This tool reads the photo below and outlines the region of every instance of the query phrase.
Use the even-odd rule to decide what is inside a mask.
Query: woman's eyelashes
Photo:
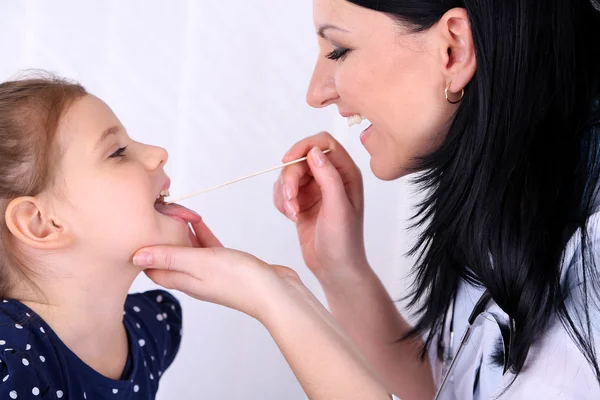
[[[122,147],[117,150],[108,157],[112,158],[121,158],[125,156],[124,153],[127,147],[128,146],[123,146],[125,147]]]
[[[326,55],[326,59],[327,58],[334,61],[342,59],[343,60],[350,50],[351,49],[340,47],[336,47],[335,49]]]

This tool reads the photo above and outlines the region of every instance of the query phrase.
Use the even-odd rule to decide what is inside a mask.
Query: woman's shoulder
[[[567,306],[574,302],[577,303],[584,300],[582,290],[584,285],[588,295],[593,294],[595,289],[600,289],[600,282],[596,278],[600,277],[600,210],[596,210],[586,221],[586,230],[585,234],[579,229],[572,235],[565,248],[563,256],[560,281],[563,292],[566,296]]]
[[[532,346],[523,370],[506,392],[506,398],[531,398],[540,396],[546,398],[561,396],[566,398],[589,399],[600,399],[600,387],[590,364],[565,325],[577,327],[578,332],[583,332],[588,337],[590,346],[594,347],[596,355],[600,349],[600,302],[599,293],[600,283],[596,281],[600,274],[600,211],[595,211],[587,220],[587,230],[584,236],[579,229],[572,235],[563,253],[561,287],[565,301],[564,305],[568,314],[568,320],[557,312],[551,319],[549,327]],[[509,384],[510,378],[506,377],[504,384]]]
[[[585,357],[567,331],[559,319],[556,319],[549,328],[531,348],[524,368],[508,388],[505,394],[505,398],[554,398],[577,399],[600,399],[600,389],[593,370]],[[508,374],[504,377],[503,388],[508,386],[514,375]],[[595,344],[596,350],[600,349],[597,339]]]

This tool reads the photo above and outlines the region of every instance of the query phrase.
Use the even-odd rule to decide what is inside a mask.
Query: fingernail
[[[137,254],[136,254],[133,259],[133,264],[136,266],[140,267],[144,267],[152,265],[153,261],[153,256],[151,253],[147,252],[141,252]]]
[[[285,205],[286,210],[289,217],[295,222],[297,218],[297,214],[293,206],[290,202],[286,202]]]
[[[322,152],[318,147],[314,147],[312,150],[313,156],[315,163],[318,167],[322,167],[325,163],[325,156]]]
[[[284,185],[284,192],[286,200],[288,201],[292,200],[292,189],[288,184]]]

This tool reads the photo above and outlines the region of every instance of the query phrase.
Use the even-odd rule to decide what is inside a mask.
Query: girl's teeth
[[[361,115],[357,114],[350,117],[348,117],[348,123],[349,127],[352,127],[353,125],[360,124],[362,121],[366,119],[366,118]]]
[[[163,190],[161,190],[159,197],[161,196],[165,197],[169,197],[170,195],[169,190],[167,189]]]

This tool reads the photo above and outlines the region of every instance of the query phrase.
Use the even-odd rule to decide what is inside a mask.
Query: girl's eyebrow
[[[95,149],[97,149],[103,141],[107,139],[110,135],[114,135],[120,131],[120,127],[117,126],[113,126],[103,131],[101,136],[95,147]]]

